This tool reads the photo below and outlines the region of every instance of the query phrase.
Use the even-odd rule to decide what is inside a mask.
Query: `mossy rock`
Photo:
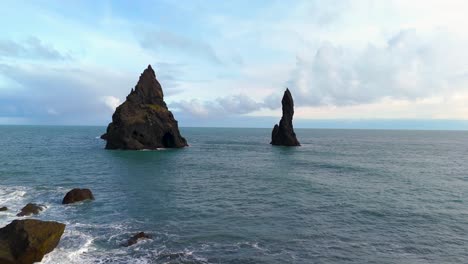
[[[146,104],[145,106],[155,111],[156,112],[168,112],[168,109],[165,108],[159,105],[155,104]]]
[[[15,220],[8,225],[0,229],[0,263],[5,264],[15,263],[18,264],[28,264],[41,261],[44,255],[52,251],[57,246],[64,231],[65,225],[61,223],[49,221],[43,221],[32,219],[28,219],[26,220]]]
[[[127,97],[125,102],[118,107],[112,117],[112,121],[107,128],[106,133],[100,137],[108,142],[106,144],[106,149],[117,149],[136,150],[147,149],[170,148],[181,148],[187,146],[187,141],[180,134],[177,122],[164,101],[163,96],[162,88],[156,77],[155,73],[150,65],[141,75],[137,84]]]

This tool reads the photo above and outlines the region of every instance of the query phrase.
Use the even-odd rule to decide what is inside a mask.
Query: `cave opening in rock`
[[[169,132],[166,132],[163,137],[162,142],[164,147],[174,147],[175,145],[175,139],[173,134]]]

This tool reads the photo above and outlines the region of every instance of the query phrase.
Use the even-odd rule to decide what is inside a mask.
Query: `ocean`
[[[415,131],[295,129],[302,146],[295,148],[269,146],[271,129],[211,128],[180,128],[190,144],[189,148],[152,151],[110,151],[104,149],[104,142],[98,137],[105,131],[105,127],[13,126],[0,126],[0,205],[9,207],[9,211],[0,213],[0,225],[4,226],[16,218],[15,214],[28,202],[44,204],[48,208],[33,218],[63,222],[67,227],[58,247],[44,258],[43,263],[325,263],[468,263],[468,131]],[[95,201],[62,206],[61,201],[66,192],[75,187],[92,189]],[[122,247],[122,243],[141,230],[153,236],[130,247]]]

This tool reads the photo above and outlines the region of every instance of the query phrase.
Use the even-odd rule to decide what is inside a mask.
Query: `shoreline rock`
[[[69,204],[78,202],[86,200],[93,200],[95,199],[90,189],[84,189],[74,188],[66,194],[62,201],[62,204]]]
[[[300,144],[296,137],[296,135],[294,131],[292,122],[294,113],[294,104],[292,96],[288,88],[286,90],[282,99],[282,117],[279,124],[275,125],[272,132],[272,139],[270,144],[280,146],[300,146]]]
[[[131,246],[135,244],[140,240],[146,239],[150,239],[153,238],[149,235],[143,232],[140,232],[131,237],[123,246],[127,247]]]
[[[0,229],[0,263],[5,264],[29,264],[41,261],[44,255],[51,252],[58,244],[65,229],[65,225],[61,223],[49,221],[42,221],[34,219],[27,219],[25,220],[15,220],[6,226]]]
[[[155,73],[150,64],[140,76],[139,80],[137,84],[127,97],[125,102],[118,107],[112,117],[112,122],[108,125],[106,133],[100,137],[107,141],[105,149],[139,150],[144,149],[173,148],[180,148],[188,146],[186,141],[179,132],[178,123],[164,101],[162,88],[156,77]]]
[[[15,216],[25,216],[36,215],[40,213],[40,212],[44,210],[45,206],[43,205],[36,204],[32,203],[28,203],[28,204],[21,209],[21,211]]]

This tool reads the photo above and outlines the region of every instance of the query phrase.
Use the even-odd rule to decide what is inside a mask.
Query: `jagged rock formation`
[[[17,216],[27,216],[39,214],[44,208],[45,206],[37,204],[31,203],[29,203],[20,210],[22,211],[18,213]]]
[[[163,92],[160,84],[157,80],[154,71],[150,64],[141,75],[139,81],[135,87],[127,97],[125,102],[117,108],[112,117],[112,123],[109,124],[107,131],[101,138],[107,140],[106,149],[122,149],[133,150],[146,149],[169,148],[178,148],[187,146],[187,142],[180,134],[178,124],[173,115],[168,109],[163,99]]]
[[[82,189],[76,188],[74,189],[73,189],[66,194],[62,201],[62,204],[68,204],[86,200],[94,200],[94,197],[90,189]]]
[[[129,239],[128,239],[127,243],[124,244],[125,247],[127,247],[131,246],[135,244],[140,240],[145,239],[151,239],[151,236],[143,232],[141,232],[136,234]]]
[[[5,264],[28,264],[41,261],[44,255],[52,251],[57,246],[64,231],[65,225],[61,223],[48,221],[43,221],[32,219],[28,219],[26,220],[15,220],[6,226],[0,229],[0,263]]]
[[[275,125],[272,132],[272,139],[270,144],[274,145],[289,146],[300,146],[300,144],[296,137],[296,135],[294,131],[292,122],[294,113],[294,104],[292,96],[288,88],[286,90],[282,99],[282,117],[279,124]]]

